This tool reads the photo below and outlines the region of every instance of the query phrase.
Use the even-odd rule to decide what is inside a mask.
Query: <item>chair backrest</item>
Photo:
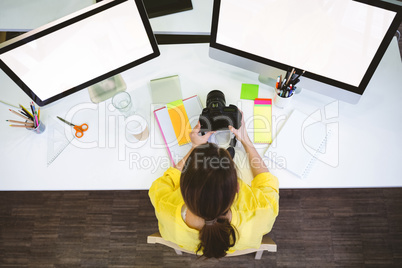
[[[256,249],[253,248],[235,251],[234,253],[228,254],[227,253],[226,257],[237,256],[256,252],[255,259],[261,259],[262,255],[264,251],[272,252],[276,252],[277,250],[277,246],[273,240],[267,235],[265,235],[262,240],[260,248]],[[164,245],[174,249],[175,251],[178,255],[182,255],[182,251],[183,252],[191,254],[195,254],[194,252],[183,249],[174,243],[166,240],[162,238],[159,232],[153,234],[148,236],[147,241],[147,243],[152,244],[156,244],[156,243]]]

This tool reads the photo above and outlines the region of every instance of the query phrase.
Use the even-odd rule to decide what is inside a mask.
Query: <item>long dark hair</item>
[[[213,144],[208,143],[196,147],[189,156],[183,168],[180,181],[181,192],[185,203],[189,210],[196,215],[202,218],[207,222],[199,232],[200,243],[196,252],[202,251],[204,257],[211,258],[217,258],[224,257],[229,248],[234,246],[236,242],[236,236],[237,230],[232,226],[227,218],[223,217],[229,210],[236,196],[238,187],[237,176],[235,165],[228,151]]]

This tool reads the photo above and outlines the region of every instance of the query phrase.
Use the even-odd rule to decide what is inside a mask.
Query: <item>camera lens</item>
[[[225,107],[226,103],[224,93],[218,90],[212,90],[214,91],[210,91],[207,96],[206,105],[208,108],[212,108]]]

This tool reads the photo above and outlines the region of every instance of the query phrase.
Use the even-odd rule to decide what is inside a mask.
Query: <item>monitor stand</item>
[[[258,79],[260,83],[267,85],[271,87],[275,87],[276,83],[277,75],[274,79],[274,76],[270,76],[266,74],[259,74]]]
[[[94,103],[99,103],[113,97],[116,93],[120,92],[125,91],[127,87],[125,82],[120,74],[118,74],[100,82],[88,87],[88,91],[90,96],[91,101]]]

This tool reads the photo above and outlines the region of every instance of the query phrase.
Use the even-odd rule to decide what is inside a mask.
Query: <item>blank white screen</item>
[[[397,13],[349,0],[222,0],[220,9],[216,42],[223,45],[304,70],[355,86],[359,85],[388,29]]]
[[[134,1],[127,1],[78,22],[44,36],[0,55],[0,58],[42,101],[106,73],[150,54],[153,50]]]

